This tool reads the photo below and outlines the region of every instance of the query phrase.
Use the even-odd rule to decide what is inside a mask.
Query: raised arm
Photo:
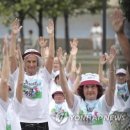
[[[112,47],[111,46],[110,53],[110,54],[107,58],[107,62],[109,66],[109,79],[108,86],[105,92],[105,95],[106,101],[109,106],[113,106],[114,102],[114,93],[116,81],[115,76],[115,68],[114,63],[116,55],[116,50]]]
[[[22,102],[23,92],[23,87],[24,73],[24,68],[23,61],[20,49],[19,45],[17,48],[19,49],[17,49],[18,53],[18,58],[19,72],[18,79],[16,91],[16,96],[17,100],[21,103]]]
[[[100,81],[105,87],[108,86],[108,78],[104,77],[103,70],[103,66],[106,62],[106,58],[105,54],[104,54],[100,56],[99,62],[99,66],[98,70],[99,78]]]
[[[52,72],[54,57],[55,52],[54,47],[54,24],[52,20],[49,20],[48,27],[47,26],[47,31],[49,35],[49,53],[45,66],[50,74]]]
[[[80,63],[78,68],[76,68],[76,78],[74,82],[72,90],[74,94],[77,94],[77,89],[80,84],[81,78],[81,65]]]
[[[70,109],[71,107],[72,109],[74,102],[74,96],[71,90],[70,91],[67,83],[67,81],[64,70],[64,61],[62,55],[62,50],[60,47],[61,50],[59,50],[58,59],[59,57],[60,71],[60,81],[61,87],[65,96],[67,103]]]
[[[16,70],[17,66],[16,53],[16,39],[17,35],[20,31],[22,27],[22,26],[19,25],[19,20],[16,18],[13,22],[11,26],[12,26],[11,39],[9,49],[10,49],[9,53],[10,52],[9,56],[10,58],[10,63],[11,73],[12,73]]]
[[[9,88],[8,83],[10,71],[9,58],[8,50],[7,41],[6,39],[2,40],[4,41],[3,54],[3,59],[2,70],[1,74],[0,89],[0,98],[5,101],[9,100],[8,99]]]
[[[46,63],[46,61],[48,57],[49,53],[49,51],[47,56],[46,54],[46,49],[45,51],[46,48],[47,40],[44,39],[44,37],[39,37],[38,42],[40,46],[41,50],[41,55],[43,63],[43,67]]]
[[[123,14],[121,10],[117,9],[116,9],[113,14],[112,19],[112,25],[114,29],[117,34],[118,39],[123,52],[124,57],[128,66],[128,71],[130,75],[130,44],[127,37],[125,36],[124,29],[124,21],[125,17],[124,19]],[[128,82],[129,90],[130,92],[130,79],[128,79],[127,84]]]
[[[70,41],[71,50],[70,53],[69,58],[66,65],[66,72],[69,73],[71,72],[73,66],[73,70],[75,66],[76,68],[76,57],[78,50],[77,46],[78,44],[78,40],[77,39],[73,39],[73,41]]]

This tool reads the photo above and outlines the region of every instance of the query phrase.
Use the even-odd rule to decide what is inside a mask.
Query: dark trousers
[[[49,130],[48,126],[48,122],[42,123],[27,123],[21,122],[21,126],[22,130]]]

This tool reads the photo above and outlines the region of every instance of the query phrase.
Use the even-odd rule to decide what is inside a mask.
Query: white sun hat
[[[57,86],[52,92],[52,97],[53,99],[55,94],[59,94],[60,93],[64,95],[62,90],[60,86]]]
[[[60,71],[58,69],[54,74],[55,79],[60,73]]]
[[[125,74],[126,76],[127,73],[125,69],[123,68],[119,68],[121,69],[117,69],[116,74],[116,75],[121,74]]]
[[[81,78],[80,86],[85,85],[89,85],[93,84],[101,86],[99,79],[99,75],[95,73],[85,73],[87,74],[83,74],[82,73]]]
[[[33,49],[27,49],[22,56],[23,58],[23,59],[27,56],[31,54],[33,54],[39,57],[41,57],[41,55],[37,50]]]
[[[42,58],[41,60],[41,55],[37,50],[33,49],[27,49],[22,56],[23,60],[28,56],[32,54],[34,54],[38,59],[38,67],[40,67],[43,63]]]

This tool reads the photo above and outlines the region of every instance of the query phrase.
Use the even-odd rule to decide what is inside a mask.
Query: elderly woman
[[[23,94],[24,92],[23,99],[23,103],[22,110],[20,114],[20,118],[22,129],[23,130],[30,130],[34,129],[43,130],[48,130],[48,116],[49,110],[48,112],[49,106],[49,84],[51,80],[52,64],[53,64],[54,54],[54,25],[52,21],[50,20],[48,25],[47,30],[49,34],[49,38],[50,42],[49,47],[49,55],[45,64],[41,66],[41,55],[38,51],[34,49],[29,49],[24,52],[23,57],[25,68],[24,67],[25,74],[24,72],[24,77]],[[19,31],[19,22],[20,21],[16,20],[15,21],[13,24],[12,39],[11,52],[10,56],[12,69],[11,70],[14,84],[16,84],[17,80],[18,70],[16,62],[16,58],[14,53],[15,51],[15,39],[16,35]],[[43,51],[46,43],[43,37],[40,37],[39,39],[39,43],[41,47],[41,51]]]
[[[69,89],[67,83],[65,75],[63,69],[64,71],[64,67],[61,55],[59,55],[60,67],[60,76],[61,86],[63,91],[65,95],[66,100],[70,109],[71,109],[74,114],[73,118],[72,119],[74,122],[73,129],[76,130],[82,129],[83,130],[95,130],[100,129],[105,130],[109,130],[111,129],[110,122],[104,119],[109,114],[111,107],[113,104],[114,89],[115,85],[114,72],[114,62],[113,64],[115,57],[115,50],[112,48],[111,47],[109,58],[107,58],[107,60],[109,63],[109,86],[104,95],[102,95],[102,86],[100,85],[99,78],[97,74],[89,73],[84,74],[81,78],[81,82],[79,86],[77,91],[79,95],[79,96],[74,95]]]

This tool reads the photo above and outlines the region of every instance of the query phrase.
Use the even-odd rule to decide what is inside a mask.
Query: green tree
[[[60,11],[64,17],[65,31],[65,44],[66,46],[65,47],[68,54],[70,52],[69,39],[69,16],[74,15],[76,11],[81,9],[82,7],[83,9],[83,4],[86,2],[83,0],[75,0],[77,1],[73,0],[62,0],[62,2],[60,4]]]
[[[31,6],[30,13],[29,11],[28,16],[30,16],[36,23],[38,27],[39,32],[39,36],[43,36],[43,20],[44,12],[46,8],[47,0],[34,0]]]
[[[12,20],[16,18],[16,17],[20,19],[20,25],[24,26],[23,23],[26,16],[30,10],[31,4],[31,2],[32,4],[34,0],[1,0],[0,3],[0,12],[3,12],[1,13],[0,14],[2,17],[3,15],[4,23],[9,24],[13,21]],[[22,28],[20,33],[21,41],[21,48],[23,54],[24,51],[24,35],[23,31],[24,33],[23,29],[25,28]]]
[[[102,1],[98,0],[62,0],[61,4],[60,5],[60,10],[64,17],[65,29],[65,33],[66,49],[66,50],[68,54],[70,50],[69,47],[70,49],[69,44],[69,17],[74,16],[72,15],[77,15],[81,14],[79,15],[89,12],[94,14],[95,13],[96,13],[102,9]]]
[[[59,5],[57,4],[59,4],[59,0],[41,0],[39,1],[35,0],[34,5],[33,3],[32,11],[29,12],[29,16],[34,19],[37,25],[38,25],[39,31],[39,36],[42,36],[43,34],[43,17],[48,17],[53,19],[54,23],[54,29],[55,27],[54,32],[54,38],[56,44],[56,23],[58,15],[59,17],[59,13],[58,9]],[[56,50],[56,45],[55,43],[55,48]]]

